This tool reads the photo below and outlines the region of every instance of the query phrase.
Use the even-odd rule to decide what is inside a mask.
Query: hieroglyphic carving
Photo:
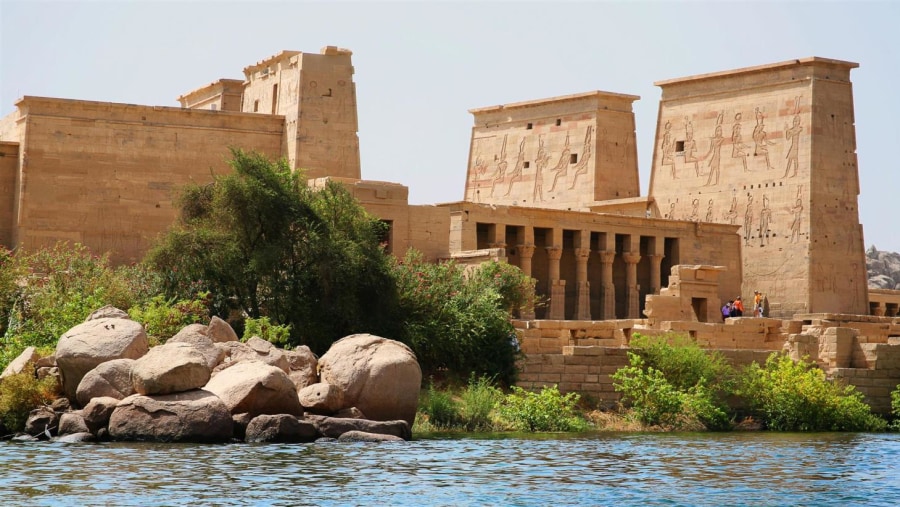
[[[674,220],[675,218],[675,214],[676,202],[671,202],[669,208],[668,214],[665,216],[669,219]]]
[[[769,157],[768,146],[776,144],[768,140],[764,122],[764,116],[758,106],[755,110],[756,122],[752,136],[754,141],[754,156],[763,155],[767,170],[772,168]]]
[[[588,164],[591,158],[592,154],[591,142],[592,138],[592,126],[588,125],[586,132],[583,146],[582,156],[574,168],[575,169],[572,183],[569,189],[574,189],[579,175],[588,173]]]
[[[526,139],[524,136],[520,143],[516,161],[513,170],[510,175],[508,190],[504,196],[509,196],[514,183],[517,181],[521,180],[525,162],[525,147]]]
[[[490,195],[493,196],[494,190],[497,184],[503,181],[505,177],[505,172],[508,165],[506,151],[508,134],[505,133],[499,157],[495,157],[495,160],[499,160],[497,167],[497,171],[492,182],[491,193]]]
[[[707,222],[713,222],[714,220],[714,209],[713,207],[714,203],[713,199],[709,199],[708,204],[706,215],[704,221]]]
[[[799,151],[799,136],[803,128],[800,124],[801,123],[800,112],[800,95],[795,98],[795,114],[793,120],[793,126],[789,128],[785,123],[785,139],[790,139],[791,144],[788,152],[786,156],[787,161],[785,171],[783,178],[787,178],[791,168],[793,167],[793,172],[790,177],[796,176],[799,165],[798,153]]]
[[[539,145],[536,161],[535,160],[536,169],[533,193],[533,202],[539,202],[543,201],[542,189],[543,185],[543,171],[550,157],[547,153],[544,144],[543,138],[540,135],[538,139]]]
[[[760,246],[765,246],[767,241],[769,230],[769,225],[772,213],[769,207],[769,199],[765,194],[763,197],[763,205],[760,214],[760,225],[759,229],[760,239]]]
[[[698,222],[699,220],[699,209],[700,201],[697,197],[692,200],[692,210],[690,215],[687,219],[691,221]]]
[[[560,155],[559,159],[556,165],[552,170],[554,173],[554,179],[550,191],[554,191],[559,178],[566,175],[569,163],[570,163],[570,144],[569,135],[567,131],[566,135],[564,148]]]
[[[661,150],[662,160],[661,164],[664,166],[668,165],[671,166],[671,175],[672,179],[677,179],[674,158],[674,145],[672,141],[671,126],[671,121],[666,121],[665,128],[660,149]]]
[[[722,133],[722,125],[724,113],[718,114],[714,136],[711,138],[710,147],[706,155],[704,155],[704,159],[710,156],[708,166],[710,170],[706,184],[703,186],[718,185],[721,160],[721,149],[724,139]]]
[[[752,236],[753,208],[753,196],[748,193],[748,199],[745,211],[743,226],[743,235],[745,243],[744,242],[745,246],[749,246],[749,242]]]
[[[702,173],[699,168],[699,160],[695,155],[697,150],[696,143],[694,136],[693,124],[688,117],[685,117],[685,125],[684,125],[686,136],[684,147],[684,157],[685,163],[693,163],[695,172],[695,176],[699,177]],[[673,166],[673,178],[674,176],[674,164]]]
[[[796,200],[794,206],[789,209],[793,217],[790,227],[791,230],[790,243],[796,243],[800,240],[802,220],[803,205],[802,198],[802,185],[798,186]]]
[[[733,193],[731,205],[729,209],[723,216],[723,220],[727,222],[732,225],[734,225],[738,215],[737,206],[737,202],[736,189]]]
[[[748,171],[747,162],[747,157],[746,150],[748,146],[743,144],[742,139],[742,123],[741,125],[742,114],[739,112],[735,114],[732,130],[732,135],[731,139],[732,143],[732,158],[741,158],[744,173]]]

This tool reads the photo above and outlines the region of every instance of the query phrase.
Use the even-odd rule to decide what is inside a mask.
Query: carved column
[[[519,267],[525,275],[531,277],[532,275],[532,260],[535,249],[535,245],[531,244],[520,244],[516,246],[520,262],[520,266]],[[535,316],[534,307],[520,310],[520,318],[524,320],[534,320]]]
[[[591,320],[590,303],[590,287],[588,279],[588,270],[587,266],[590,253],[590,248],[575,248],[576,264],[576,309],[575,320]]]
[[[553,320],[565,320],[565,281],[559,279],[560,267],[560,261],[562,254],[562,246],[552,246],[547,248],[549,262],[548,269],[550,292],[550,306],[548,315],[548,319]]]
[[[650,293],[659,295],[661,288],[661,262],[664,257],[663,255],[655,254],[649,255],[651,271],[650,280]]]
[[[489,239],[489,248],[499,248],[504,249],[504,257],[506,254],[506,228],[505,224],[494,224],[492,228],[491,235]]]
[[[616,254],[615,251],[599,251],[601,262],[601,307],[602,313],[600,318],[604,320],[612,320],[616,318],[616,305],[615,286],[613,280],[613,263]]]
[[[641,258],[640,254],[631,252],[627,252],[623,254],[623,258],[626,263],[626,290],[627,312],[626,318],[633,319],[640,318],[640,307],[639,303],[640,295],[639,286],[637,283],[637,265]]]

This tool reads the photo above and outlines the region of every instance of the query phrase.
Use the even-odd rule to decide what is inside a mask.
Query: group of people
[[[741,296],[736,297],[736,299],[726,302],[721,309],[723,321],[730,317],[742,317],[744,313],[744,305]],[[762,294],[758,291],[754,291],[754,299],[752,316],[757,317],[764,317],[764,299]]]

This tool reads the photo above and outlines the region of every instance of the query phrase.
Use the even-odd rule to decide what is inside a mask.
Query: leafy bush
[[[512,392],[501,401],[498,407],[498,412],[500,419],[512,428],[521,431],[539,432],[562,431],[584,431],[589,427],[588,423],[576,414],[576,407],[580,397],[575,393],[561,394],[556,386],[543,388],[540,393],[530,392],[516,386],[511,386]]]
[[[141,323],[147,333],[160,343],[164,343],[187,325],[207,321],[210,317],[205,297],[201,294],[200,298],[192,300],[182,300],[178,301],[168,300],[163,296],[155,296],[142,305],[133,307],[128,312],[130,317],[135,321]]]
[[[39,380],[31,372],[24,372],[8,376],[0,380],[0,424],[11,432],[18,432],[23,430],[30,411],[58,397],[58,385],[56,378],[49,376]]]
[[[280,347],[284,347],[288,345],[290,340],[290,325],[277,325],[270,322],[268,317],[262,317],[257,319],[251,318],[244,319],[244,332],[241,340],[245,342],[252,337],[257,336]]]
[[[139,284],[133,284],[129,277],[132,271],[110,267],[107,256],[94,256],[86,246],[78,244],[72,245],[63,242],[33,253],[19,252],[13,260],[7,253],[0,254],[0,305],[14,293],[15,297],[13,305],[3,309],[7,325],[0,348],[0,369],[4,367],[28,346],[47,348],[53,347],[64,332],[83,321],[93,311],[109,304],[126,310],[139,300]],[[2,285],[14,279],[17,288],[11,293],[11,287]]]
[[[517,267],[499,268],[488,262],[477,269],[467,278],[462,267],[453,262],[427,263],[419,252],[410,249],[402,261],[397,261],[394,268],[404,325],[404,339],[414,351],[424,371],[431,373],[444,372],[464,379],[470,374],[493,377],[499,382],[507,385],[513,382],[516,372],[515,362],[519,355],[518,345],[508,310],[510,304],[498,290],[497,284],[503,285],[504,291],[514,286],[530,286],[531,282]],[[519,282],[505,282],[515,277]]]
[[[629,342],[632,350],[643,358],[647,366],[661,371],[668,382],[681,391],[686,391],[705,381],[706,385],[715,385],[718,389],[728,392],[733,385],[734,370],[719,352],[703,349],[691,338],[673,333],[662,337],[650,337],[635,333]]]
[[[612,376],[615,390],[623,393],[623,402],[629,404],[635,418],[643,424],[668,426],[678,428],[694,428],[698,426],[711,430],[724,430],[732,427],[723,398],[732,392],[734,370],[719,353],[706,351],[689,338],[676,335],[661,337],[646,337],[636,333],[630,342],[634,351],[628,353],[629,366],[620,369]]]
[[[461,420],[459,407],[456,401],[454,400],[451,392],[437,389],[431,381],[428,388],[420,397],[419,412],[427,416],[429,425],[435,429],[450,429],[456,427]]]
[[[886,429],[885,421],[873,414],[860,393],[852,385],[842,386],[826,379],[824,372],[809,361],[803,360],[796,362],[784,354],[772,353],[763,367],[755,363],[746,369],[741,380],[740,392],[748,401],[753,409],[762,416],[768,428],[783,431],[876,431]]]
[[[467,431],[487,431],[493,428],[491,415],[497,404],[503,397],[503,393],[495,387],[490,379],[484,376],[477,378],[473,374],[470,378],[466,389],[461,393],[460,422]]]
[[[893,417],[892,428],[896,431],[900,431],[900,384],[891,392],[891,406],[892,410],[891,413]]]
[[[641,422],[648,425],[674,424],[680,415],[684,401],[683,393],[674,387],[665,377],[661,371],[646,364],[643,358],[633,352],[628,352],[629,366],[621,368],[612,375],[615,390],[623,393],[623,402],[629,403],[636,418]]]

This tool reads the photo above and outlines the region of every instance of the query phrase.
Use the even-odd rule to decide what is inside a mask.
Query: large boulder
[[[252,337],[247,343],[235,342],[231,341],[227,342],[219,342],[215,343],[216,347],[225,352],[225,357],[213,372],[214,377],[221,371],[241,362],[248,361],[259,361],[277,367],[286,373],[290,373],[290,365],[284,351],[276,347],[270,343],[257,337]]]
[[[118,404],[120,400],[110,397],[100,397],[92,399],[82,410],[82,417],[90,432],[96,435],[100,430],[107,427],[112,413]]]
[[[392,435],[370,433],[353,430],[342,434],[337,440],[341,442],[368,442],[372,443],[377,442],[405,442],[403,438]]]
[[[224,320],[214,315],[211,320],[208,327],[207,336],[214,342],[222,343],[227,342],[236,342],[240,340],[233,328]]]
[[[44,438],[48,438],[58,433],[58,428],[60,415],[49,407],[43,406],[29,412],[29,415],[25,423],[24,432],[32,436]]]
[[[303,411],[293,384],[282,369],[256,360],[247,360],[238,363],[220,372],[207,383],[204,389],[220,397],[232,414],[248,413],[253,417],[263,414],[286,414],[302,416]]]
[[[320,435],[331,438],[338,438],[345,433],[352,431],[358,431],[368,433],[388,435],[392,435],[406,440],[410,440],[412,436],[410,427],[404,420],[386,421],[375,421],[363,419],[353,419],[330,417],[314,415],[306,415],[305,418],[315,425]]]
[[[254,443],[265,442],[289,443],[306,442],[311,442],[315,440],[317,435],[316,427],[311,422],[300,419],[292,415],[279,414],[275,415],[260,415],[252,419],[245,431],[245,441]]]
[[[166,345],[177,343],[186,343],[192,346],[203,355],[210,370],[214,369],[217,365],[223,361],[226,355],[226,351],[222,347],[217,347],[209,337],[205,333],[206,328],[197,324],[193,324],[185,327],[174,336],[167,341]]]
[[[85,322],[105,318],[112,318],[129,319],[130,317],[126,312],[111,305],[107,305],[89,314]]]
[[[76,400],[81,407],[86,406],[93,398],[102,397],[110,397],[120,400],[135,393],[131,374],[135,359],[115,359],[101,364],[84,375],[76,390]]]
[[[289,376],[294,383],[298,391],[308,386],[318,382],[317,359],[316,355],[306,346],[300,346],[295,349],[284,352],[289,364]]]
[[[58,434],[63,435],[90,432],[90,431],[84,419],[81,411],[74,411],[61,414],[59,421]]]
[[[420,367],[414,353],[405,345],[399,342],[368,334],[355,334],[338,340],[318,361],[320,381],[340,388],[344,391],[343,408],[356,406],[371,419],[383,421],[402,419],[412,426],[415,416],[422,375]]]
[[[209,381],[211,369],[208,365],[205,357],[189,343],[167,343],[167,344],[153,348],[147,354],[136,361],[132,370],[132,377],[135,391],[139,394],[165,394],[188,391],[202,387]]]
[[[343,391],[339,388],[330,384],[324,383],[317,383],[308,386],[302,389],[298,393],[298,397],[303,408],[308,411],[316,414],[331,415],[343,408]]]
[[[10,362],[0,375],[0,379],[5,377],[22,373],[28,365],[32,365],[32,369],[41,357],[36,351],[36,347],[30,346],[25,349],[21,354]]]
[[[62,379],[64,393],[71,399],[75,399],[78,386],[85,374],[100,364],[115,359],[138,359],[149,351],[147,334],[141,325],[135,321],[118,318],[100,318],[79,324],[63,334],[58,343],[55,355]]]
[[[129,441],[194,442],[229,442],[232,435],[232,417],[224,403],[216,395],[204,390],[195,390],[168,395],[133,395],[120,401],[110,416],[108,430],[112,440]]]

